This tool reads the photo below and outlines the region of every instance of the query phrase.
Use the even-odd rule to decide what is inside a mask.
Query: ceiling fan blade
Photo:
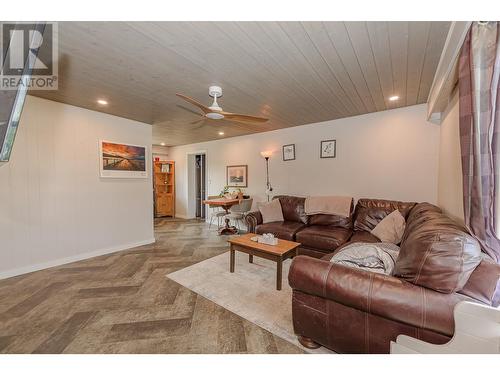
[[[205,118],[201,118],[192,122],[189,123],[192,125],[194,125],[199,123],[205,121]]]
[[[189,97],[182,94],[176,93],[177,96],[196,106],[202,110],[205,114],[211,112],[211,110],[206,106],[200,103],[194,99]]]
[[[199,116],[204,116],[204,114],[194,109],[190,108],[189,109],[187,105],[182,105],[178,104],[177,107],[182,109],[186,111],[196,115]]]
[[[269,119],[267,118],[255,116],[240,114],[225,112],[219,112],[224,115],[225,119],[243,122],[252,122],[263,123],[268,121]]]
[[[199,126],[194,126],[189,128],[189,130],[197,130],[202,128],[208,125],[210,125],[210,122],[211,120],[203,116],[203,117],[190,123],[190,125],[195,125],[199,124]]]

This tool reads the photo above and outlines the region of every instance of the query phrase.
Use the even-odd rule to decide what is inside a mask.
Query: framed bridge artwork
[[[147,147],[145,146],[125,144],[101,140],[99,143],[100,147],[100,177],[105,178],[148,178],[147,167]]]

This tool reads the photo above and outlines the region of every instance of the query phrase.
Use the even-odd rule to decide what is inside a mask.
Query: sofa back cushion
[[[471,274],[481,261],[482,257],[479,243],[467,233],[466,229],[442,213],[440,209],[428,203],[420,203],[413,208],[408,217],[405,233],[403,239],[399,256],[396,262],[394,275],[415,284],[444,293],[451,293],[461,290],[468,280]]]
[[[332,226],[341,227],[347,229],[352,229],[353,221],[354,202],[352,199],[350,213],[349,217],[345,217],[337,215],[322,214],[308,215],[309,221],[309,225]]]
[[[395,210],[399,210],[405,219],[407,218],[410,211],[416,204],[412,202],[407,202],[393,201],[378,199],[360,199],[357,203],[354,216],[355,217],[354,228],[356,230],[363,230],[369,232],[374,229],[377,224],[388,215]]]
[[[418,228],[422,226],[431,214],[434,213],[437,215],[442,215],[442,210],[438,207],[434,205],[427,203],[421,203],[415,205],[408,216],[406,222],[405,233],[404,231],[402,242],[405,242],[406,238],[413,232]]]
[[[309,225],[330,226],[341,227],[347,229],[352,229],[352,216],[348,217],[344,217],[336,215],[317,214],[315,215],[309,215]]]
[[[308,224],[308,218],[305,212],[304,203],[305,205],[305,197],[288,196],[284,195],[274,196],[273,199],[279,199],[282,208],[283,216],[285,221],[300,222],[298,223]]]

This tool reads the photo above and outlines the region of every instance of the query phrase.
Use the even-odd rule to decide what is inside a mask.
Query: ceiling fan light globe
[[[219,106],[217,105],[213,105],[209,107],[208,108],[214,112],[221,112],[222,110],[223,109]]]
[[[210,119],[217,120],[224,118],[224,115],[221,114],[216,112],[209,112],[211,113],[207,113],[205,116]]]
[[[222,88],[214,85],[209,87],[209,96],[216,98],[222,96]]]

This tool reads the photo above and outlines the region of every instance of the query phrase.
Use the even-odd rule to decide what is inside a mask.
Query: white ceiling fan
[[[254,122],[255,123],[261,123],[266,122],[270,119],[262,117],[240,114],[228,112],[223,111],[217,102],[217,98],[222,97],[222,88],[218,86],[209,86],[209,96],[214,98],[212,105],[208,107],[200,103],[192,98],[179,93],[176,93],[177,96],[198,107],[203,111],[203,116],[209,119],[216,120],[224,119],[248,123]]]

